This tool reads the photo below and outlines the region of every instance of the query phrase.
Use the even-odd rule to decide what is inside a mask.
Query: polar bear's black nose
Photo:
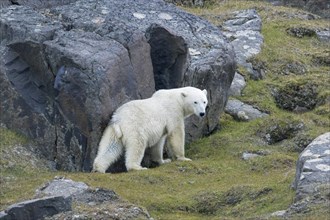
[[[202,117],[206,114],[203,112],[202,112],[200,113],[200,117]]]

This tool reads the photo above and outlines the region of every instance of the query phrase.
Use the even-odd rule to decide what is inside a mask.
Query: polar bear
[[[109,166],[118,160],[122,153],[125,152],[125,163],[127,171],[134,170],[143,170],[147,168],[141,166],[141,162],[143,158],[146,148],[150,147],[152,161],[162,164],[170,162],[170,159],[163,160],[163,148],[166,140],[168,143],[171,151],[177,160],[186,161],[190,161],[190,159],[185,157],[184,147],[185,137],[184,119],[194,114],[202,118],[206,113],[206,108],[208,103],[207,96],[207,91],[192,87],[184,87],[182,88],[158,90],[148,99],[137,100],[131,101],[123,105],[116,110],[100,141],[98,152],[93,165],[93,171],[98,172],[105,173]]]

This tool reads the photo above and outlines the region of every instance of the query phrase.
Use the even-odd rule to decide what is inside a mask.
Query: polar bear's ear
[[[186,95],[183,91],[181,94],[183,98],[184,96],[184,98],[187,97],[187,93]]]
[[[207,90],[205,88],[203,91],[206,96],[207,96]]]

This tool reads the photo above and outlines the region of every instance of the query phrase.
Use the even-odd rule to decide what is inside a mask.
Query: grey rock
[[[229,114],[235,118],[236,120],[245,121],[253,120],[259,118],[267,116],[268,114],[262,112],[257,109],[238,100],[233,100],[235,99],[231,100],[228,100],[228,102],[225,109],[225,112]]]
[[[285,217],[285,215],[287,211],[285,210],[279,210],[281,211],[277,211],[270,214],[270,217]]]
[[[243,152],[242,157],[243,160],[249,160],[257,157],[264,156],[271,154],[271,151],[267,150],[259,150],[257,151],[248,152]]]
[[[69,179],[57,177],[36,191],[36,197],[45,196],[55,196],[63,195],[67,198],[70,198],[75,205],[72,209],[72,211],[66,211],[53,216],[47,217],[48,220],[65,219],[71,219],[79,216],[83,219],[104,219],[151,219],[149,213],[144,209],[121,199],[114,191],[100,188],[91,188],[82,182],[76,182]]]
[[[81,182],[76,182],[70,179],[60,178],[55,178],[55,179],[45,184],[44,186],[37,190],[36,195],[37,197],[48,196],[61,196],[65,198],[68,198],[73,196],[74,195],[80,194],[86,191],[89,187],[85,183]]]
[[[226,36],[231,42],[234,48],[236,55],[236,60],[238,64],[246,68],[251,75],[253,79],[261,79],[263,76],[255,71],[251,63],[246,60],[258,54],[261,50],[261,46],[263,43],[263,37],[260,32],[261,32],[262,23],[260,17],[254,9],[250,9],[246,10],[234,12],[221,28]]]
[[[296,176],[292,187],[296,190],[296,194],[294,202],[280,217],[289,219],[293,216],[297,216],[304,213],[307,213],[314,209],[327,213],[329,209],[328,205],[330,201],[329,199],[330,179],[330,132],[328,132],[319,136],[310,143],[300,155],[297,162],[296,171]]]
[[[316,35],[319,40],[323,42],[330,42],[330,30],[325,30],[323,31],[316,31]]]
[[[129,100],[150,97],[156,89],[164,88],[168,89],[183,86],[195,86],[209,91],[209,107],[206,119],[191,118],[186,124],[186,138],[190,141],[213,132],[219,126],[218,116],[223,110],[228,96],[228,92],[236,68],[233,49],[224,36],[217,28],[206,21],[185,12],[160,0],[151,1],[141,0],[137,1],[121,0],[103,1],[81,0],[68,4],[68,0],[59,6],[26,7],[15,5],[0,9],[0,49],[1,123],[8,128],[18,131],[35,140],[45,158],[56,162],[56,168],[69,171],[80,170],[89,171],[97,151],[97,146],[103,131],[115,109]],[[38,2],[30,0],[21,5],[31,6],[27,3]]]
[[[61,212],[70,211],[71,209],[71,199],[65,198],[61,196],[53,196],[51,197],[46,197],[38,199],[30,200],[11,205],[5,211],[0,214],[0,219],[7,220],[34,220],[43,219],[48,216],[52,216]]]
[[[49,220],[66,219],[95,219],[96,216],[99,219],[145,219],[151,220],[149,213],[144,209],[121,199],[114,191],[105,189],[88,187],[85,183],[72,181],[73,180],[60,177],[55,177],[55,179],[49,182],[37,190],[36,195],[37,199],[21,202],[10,206],[4,211],[0,212],[0,220],[32,220],[45,219]]]
[[[300,155],[297,162],[296,175],[294,183],[294,187],[297,191],[297,195],[301,194],[310,184],[329,183],[330,179],[330,135],[330,131],[318,137],[312,141]],[[320,177],[314,178],[316,174]],[[318,179],[316,183],[314,179]]]
[[[248,160],[261,156],[258,154],[245,152],[242,154],[242,159],[244,160]]]
[[[229,94],[231,96],[240,96],[242,94],[242,90],[245,88],[246,84],[246,82],[243,76],[240,74],[236,72],[232,83],[230,87]]]
[[[77,1],[75,0],[2,0],[0,3],[0,8],[9,7],[7,6],[14,5],[19,5],[26,6],[34,8],[39,8],[37,9],[43,8],[47,8],[54,7],[60,5],[68,4]]]

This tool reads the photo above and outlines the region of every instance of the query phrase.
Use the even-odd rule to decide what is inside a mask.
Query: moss
[[[28,138],[27,138],[24,136],[10,130],[5,128],[0,127],[0,149],[3,149],[9,146],[12,146],[18,144],[25,144],[28,142]]]

